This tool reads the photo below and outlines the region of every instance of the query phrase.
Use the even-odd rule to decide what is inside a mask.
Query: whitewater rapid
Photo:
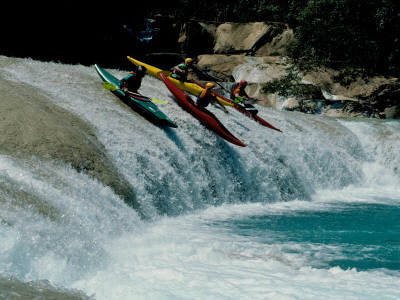
[[[82,298],[114,299],[395,299],[400,297],[400,276],[398,267],[356,267],[332,262],[344,257],[346,252],[359,253],[341,244],[293,240],[284,241],[291,231],[302,228],[308,214],[322,221],[322,214],[339,215],[354,205],[382,205],[396,208],[400,206],[400,122],[393,120],[341,120],[279,111],[258,106],[260,116],[284,132],[280,133],[261,126],[233,109],[228,116],[216,106],[209,108],[232,133],[247,144],[246,149],[231,145],[209,131],[177,105],[162,82],[149,76],[144,77],[141,93],[170,103],[158,106],[179,128],[158,128],[133,112],[110,93],[102,88],[101,81],[93,67],[0,57],[0,75],[9,81],[30,86],[33,97],[46,93],[52,104],[72,112],[92,127],[98,140],[104,145],[107,155],[132,186],[140,205],[140,212],[135,211],[108,187],[92,177],[50,157],[16,156],[0,151],[0,285],[4,294],[12,289],[10,283],[14,280],[23,284],[17,293],[34,286],[39,294],[44,280],[55,290],[74,297],[77,292]],[[281,232],[272,230],[277,223],[264,227],[278,216],[297,221]],[[126,76],[127,70],[109,70],[117,77]],[[398,242],[399,235],[390,237]],[[394,254],[400,248],[393,246]]]

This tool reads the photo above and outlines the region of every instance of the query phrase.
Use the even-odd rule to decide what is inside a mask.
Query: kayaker
[[[145,75],[147,71],[147,70],[144,66],[140,65],[139,65],[134,72],[132,72],[120,80],[120,88],[125,92],[129,92],[138,93],[138,89],[139,89],[141,85],[142,79]]]
[[[228,113],[228,111],[222,104],[218,99],[212,92],[212,88],[213,89],[215,85],[212,83],[207,83],[206,86],[206,88],[201,91],[198,96],[194,103],[198,108],[204,108],[208,106],[210,102],[214,100],[214,101],[218,102],[221,107],[223,108],[225,113]]]
[[[245,90],[245,89],[248,84],[249,83],[245,80],[241,80],[238,86],[232,90],[232,92],[230,96],[231,99],[237,103],[241,103],[243,101],[238,100],[237,97],[246,98],[243,100],[247,100],[248,101],[249,99],[254,101],[256,100],[252,97],[248,96],[248,95]]]
[[[186,58],[184,62],[174,67],[172,71],[171,77],[172,77],[181,81],[185,81],[189,80],[187,78],[189,72],[189,68],[191,68],[193,60],[192,58]]]
[[[253,115],[257,115],[258,111],[251,103],[255,103],[256,99],[252,97],[248,96],[248,95],[245,90],[245,89],[248,84],[246,80],[241,80],[236,88],[234,88],[232,92],[230,98],[236,103],[240,105],[249,113]]]

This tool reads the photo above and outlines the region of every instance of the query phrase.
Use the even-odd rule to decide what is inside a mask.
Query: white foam
[[[160,107],[180,127],[168,130],[154,126],[120,103],[118,99],[104,89],[93,67],[74,66],[0,57],[2,77],[29,85],[35,93],[50,95],[50,101],[80,116],[90,124],[105,147],[109,156],[135,188],[135,192],[143,205],[143,213],[154,221],[144,222],[108,188],[65,165],[36,158],[20,160],[4,155],[0,156],[0,182],[5,202],[0,202],[0,250],[0,270],[23,281],[47,279],[54,283],[83,290],[97,299],[281,299],[327,298],[332,299],[357,298],[383,299],[399,298],[399,273],[385,270],[364,272],[336,268],[324,269],[311,264],[305,250],[320,255],[340,255],[340,250],[326,245],[302,244],[293,242],[277,243],[275,237],[239,236],[222,225],[225,221],[238,220],[245,217],[313,211],[328,211],[345,203],[387,203],[391,205],[398,202],[398,171],[394,168],[399,166],[398,122],[345,121],[277,111],[259,107],[261,117],[283,130],[283,134],[263,127],[232,109],[228,116],[216,107],[209,108],[235,135],[249,145],[245,148],[238,148],[222,141],[176,104],[160,81],[146,75],[141,91],[145,94],[171,103]],[[21,191],[31,196],[32,204],[22,205],[17,200]],[[49,210],[47,215],[39,212],[35,198]],[[112,70],[113,74],[122,78],[126,71]]]
[[[230,215],[230,209],[224,208],[215,209],[213,208],[202,213],[169,219],[163,219],[152,223],[141,233],[133,235],[128,234],[108,244],[107,248],[111,259],[109,267],[98,273],[92,279],[79,281],[73,287],[86,290],[90,293],[96,292],[96,298],[101,299],[123,298],[128,299],[143,299],[157,297],[161,299],[199,299],[203,298],[212,299],[271,299],[278,296],[283,299],[316,298],[342,299],[347,298],[383,298],[400,294],[396,286],[400,283],[400,278],[377,271],[371,272],[359,272],[355,269],[343,270],[337,267],[326,269],[318,269],[304,266],[303,255],[291,255],[280,250],[284,245],[259,244],[254,237],[237,236],[220,226],[213,226],[216,209]]]

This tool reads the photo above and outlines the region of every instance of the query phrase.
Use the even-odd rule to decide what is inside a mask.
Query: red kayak
[[[218,97],[226,101],[230,102],[234,104],[234,108],[240,112],[253,119],[257,122],[264,126],[277,131],[282,132],[281,130],[275,127],[257,115],[250,112],[251,111],[246,110],[243,106],[233,102],[232,100],[228,99],[220,94],[213,91],[213,95],[214,94]],[[204,88],[206,88],[201,84],[192,80],[192,82]]]
[[[166,78],[161,72],[160,74],[162,79],[164,83],[176,99],[181,106],[193,116],[201,122],[204,126],[218,135],[229,142],[236,145],[244,147],[247,146],[239,140],[231,133],[225,127],[212,113],[205,109],[200,109],[195,106],[192,98]]]
[[[234,105],[235,109],[236,109],[250,118],[254,119],[257,122],[264,126],[277,131],[282,132],[281,130],[275,127],[257,115],[253,115],[252,113],[248,111],[242,106],[236,103],[234,103]],[[220,94],[219,97],[222,97]],[[215,94],[217,94],[216,92]]]

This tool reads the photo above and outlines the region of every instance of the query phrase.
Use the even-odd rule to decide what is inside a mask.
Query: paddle
[[[117,88],[114,84],[106,82],[103,82],[103,87],[108,90],[113,91],[111,92],[118,90],[118,86]],[[169,102],[152,98],[148,98],[155,102],[161,103],[165,104]],[[139,94],[135,93],[127,91],[129,92],[126,93],[134,95],[141,95]]]
[[[229,81],[234,81],[234,79],[232,75],[224,73],[224,72],[221,71],[223,70],[214,69],[208,68],[210,69],[204,69],[207,71],[212,71],[218,74],[222,74],[224,77],[229,79]],[[215,77],[217,76],[212,76]]]
[[[248,112],[252,114],[254,117],[258,112],[258,111],[253,105],[249,104],[246,104],[242,102],[245,100],[240,97],[236,97],[234,101],[235,103],[236,104],[244,109]],[[217,84],[224,90],[229,93],[229,91],[220,84],[218,82],[214,82]]]
[[[234,101],[235,103],[240,104],[244,101],[243,100],[241,97],[236,97]],[[215,81],[215,83],[225,91],[230,94],[231,94],[231,92],[221,85],[219,82]]]
[[[236,101],[234,102],[238,103],[242,103],[245,99],[244,99],[241,97],[236,97],[235,99]],[[225,91],[230,94],[231,93],[218,82],[216,80],[215,83],[219,86]],[[260,99],[248,98],[255,101],[268,101],[265,99]]]

